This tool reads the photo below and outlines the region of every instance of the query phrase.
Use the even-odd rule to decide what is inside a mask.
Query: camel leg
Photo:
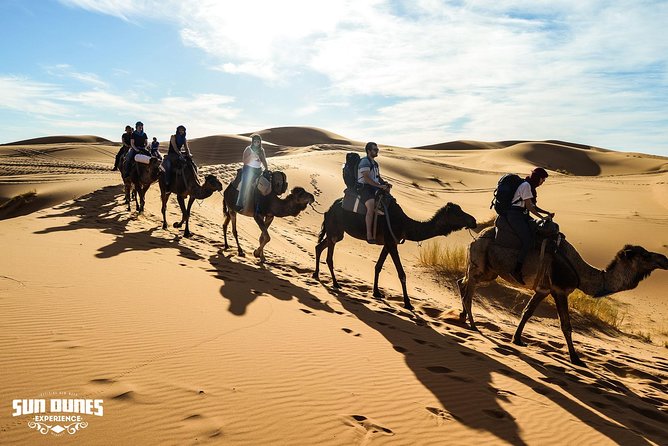
[[[190,237],[193,235],[192,234],[189,229],[189,219],[192,205],[196,199],[190,195],[186,211],[184,215],[185,221],[185,227],[184,236],[186,237]]]
[[[549,293],[545,293],[536,291],[530,300],[525,307],[522,313],[522,316],[515,333],[512,338],[512,342],[517,345],[522,346],[526,345],[522,340],[522,334],[524,327],[526,323],[533,314],[535,310],[538,306],[545,298]]]
[[[332,279],[332,284],[334,288],[341,288],[335,276],[334,270],[333,257],[335,245],[336,243],[329,238],[327,238],[327,253],[326,262],[330,271]]]
[[[386,246],[384,246],[379,257],[375,266],[374,284],[373,289],[373,294],[375,298],[383,299],[384,297],[383,293],[379,290],[378,285],[378,281],[381,270],[389,252]]]
[[[240,257],[244,257],[245,253],[244,252],[240,246],[238,238],[237,225],[237,220],[238,214],[237,214],[233,212],[229,215],[231,215],[232,227],[232,232],[235,238],[238,250],[238,254]]]
[[[567,295],[561,293],[553,294],[557,309],[557,311],[561,324],[561,328],[567,343],[571,362],[575,365],[581,366],[585,366],[584,362],[579,357],[574,347],[572,339],[572,330],[569,313]]]
[[[404,304],[405,308],[409,310],[413,310],[414,308],[410,301],[407,291],[406,280],[406,275],[402,266],[397,247],[396,245],[387,246],[383,248],[388,250],[397,270],[398,275],[402,285],[403,294],[404,300]]]
[[[131,210],[131,200],[130,196],[131,190],[131,185],[128,183],[124,183],[125,193],[125,202],[127,205],[127,209],[129,213]]]
[[[169,196],[169,192],[163,192],[161,196],[162,205],[161,207],[161,211],[163,219],[163,222],[162,229],[167,229],[166,211],[167,203]]]
[[[182,214],[182,218],[180,222],[175,222],[173,225],[174,228],[180,228],[183,224],[185,220],[186,210],[185,201],[183,197],[177,195],[177,201],[181,210]]]
[[[140,213],[142,213],[144,209],[145,203],[145,195],[148,189],[148,187],[140,186],[138,190],[139,190],[139,199],[140,201],[138,211]]]
[[[271,238],[268,232],[268,229],[273,220],[274,216],[268,216],[264,218],[256,215],[255,219],[262,232],[259,239],[259,246],[254,252],[254,256],[259,258],[261,262],[265,262],[265,258],[263,250],[266,245],[270,240]]]
[[[315,268],[314,272],[312,276],[313,279],[319,280],[320,259],[322,252],[327,246],[329,242],[328,237],[324,236],[326,237],[316,245],[315,252]]]
[[[225,218],[223,224],[224,244],[224,248],[225,250],[229,249],[229,247],[227,237],[227,229],[231,219],[229,211],[225,210],[224,212]]]
[[[476,282],[472,280],[469,276],[465,276],[457,281],[462,303],[462,311],[460,314],[460,321],[465,322],[468,316],[470,327],[472,330],[479,331],[475,322],[472,311],[472,300],[475,289]]]

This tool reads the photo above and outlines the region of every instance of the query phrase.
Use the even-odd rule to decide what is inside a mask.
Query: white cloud
[[[99,88],[105,88],[109,85],[98,77],[96,74],[87,72],[80,72],[76,70],[68,64],[55,64],[57,65],[46,66],[45,68],[48,73],[53,76],[73,79],[82,83],[90,85]]]
[[[0,78],[0,96],[4,97],[0,105],[0,110],[28,113],[35,124],[32,130],[38,129],[41,134],[50,132],[61,133],[66,129],[73,129],[81,133],[91,133],[117,140],[124,126],[141,119],[146,125],[146,132],[163,140],[173,133],[177,125],[186,124],[192,136],[203,136],[218,133],[228,132],[231,127],[241,131],[239,126],[244,124],[239,118],[239,109],[234,106],[234,97],[214,94],[197,94],[190,96],[168,96],[155,101],[141,97],[130,92],[116,92],[97,90],[71,91],[58,84],[38,82],[24,78],[5,76]],[[35,135],[23,135],[30,138]]]
[[[211,68],[231,74],[256,77],[278,87],[302,81],[301,73],[316,74],[329,82],[329,101],[349,100],[354,105],[384,97],[391,105],[380,108],[376,114],[345,125],[354,130],[371,126],[380,136],[417,144],[434,143],[433,139],[476,138],[497,139],[541,135],[546,138],[585,140],[597,145],[632,146],[644,134],[645,144],[666,147],[665,135],[656,134],[656,125],[665,127],[668,108],[668,41],[665,37],[665,25],[668,21],[668,3],[664,1],[544,0],[511,0],[500,2],[465,0],[456,3],[434,0],[344,0],[321,2],[306,0],[223,2],[212,0],[60,0],[66,4],[127,19],[130,12],[170,23],[178,28],[183,44],[203,50],[212,59]]]

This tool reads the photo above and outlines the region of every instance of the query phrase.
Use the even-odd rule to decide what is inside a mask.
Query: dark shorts
[[[378,188],[368,184],[364,184],[358,191],[361,197],[361,201],[364,203],[370,199],[374,199],[377,191],[382,190]]]

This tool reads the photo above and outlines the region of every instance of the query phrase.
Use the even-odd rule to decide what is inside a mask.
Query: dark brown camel
[[[190,213],[193,202],[197,199],[202,200],[211,196],[214,192],[222,190],[222,184],[215,175],[207,175],[203,184],[200,184],[197,174],[196,167],[191,158],[187,157],[174,163],[176,164],[171,168],[174,172],[174,177],[167,188],[164,173],[160,173],[159,183],[161,192],[163,224],[162,228],[167,230],[166,210],[167,202],[170,194],[175,193],[182,215],[181,221],[173,224],[173,228],[180,228],[185,222],[185,227],[184,236],[189,238],[192,234],[189,229],[189,221]],[[185,202],[185,197],[189,197],[187,206]]]
[[[131,193],[134,199],[138,213],[143,212],[145,201],[145,195],[151,184],[157,181],[160,173],[159,167],[161,162],[158,158],[152,157],[147,165],[135,161],[135,167],[131,169],[130,175],[127,177],[122,176],[125,169],[125,157],[121,157],[121,165],[119,169],[124,184],[125,198],[125,202],[128,207],[128,211],[131,211]],[[139,202],[137,202],[137,196],[139,196]]]
[[[534,294],[525,307],[512,342],[523,347],[521,338],[524,326],[542,300],[550,294],[554,298],[563,333],[567,343],[571,362],[577,365],[584,365],[574,348],[571,335],[572,331],[568,307],[568,297],[576,288],[593,297],[601,297],[625,290],[633,289],[655,269],[668,269],[668,258],[662,254],[650,252],[639,246],[626,245],[616,255],[606,269],[600,270],[587,263],[567,240],[562,240],[556,254],[544,256],[545,275],[534,290]],[[460,317],[464,322],[467,316],[473,329],[477,330],[471,310],[473,293],[478,284],[491,281],[500,276],[509,282],[516,283],[509,273],[514,265],[517,252],[492,243],[494,239],[494,227],[484,230],[478,239],[470,243],[466,276],[458,281],[463,307]],[[535,281],[540,262],[540,254],[538,249],[533,249],[528,255],[522,271],[525,283],[524,288],[531,289]]]
[[[437,211],[435,215],[429,220],[424,222],[416,221],[407,216],[399,205],[392,198],[387,209],[393,235],[388,230],[388,225],[384,216],[378,216],[378,224],[375,243],[384,246],[376,263],[373,290],[373,295],[378,298],[384,298],[378,287],[378,278],[388,254],[392,257],[402,285],[405,308],[412,311],[413,307],[408,296],[406,284],[406,276],[400,260],[397,244],[399,240],[423,241],[441,235],[445,236],[456,230],[477,227],[475,218],[463,211],[457,204],[449,203]],[[341,205],[343,199],[337,199],[325,214],[323,223],[316,248],[316,265],[313,278],[318,279],[321,252],[326,248],[328,249],[326,261],[330,271],[334,288],[340,288],[334,273],[333,256],[335,244],[343,239],[344,233],[361,240],[366,240],[366,231],[365,216],[344,210]]]
[[[281,199],[273,192],[261,199],[260,212],[253,215],[254,220],[260,228],[262,232],[259,239],[259,247],[254,250],[254,256],[260,259],[261,263],[265,261],[264,248],[270,240],[268,229],[275,217],[296,216],[315,200],[314,196],[301,187],[294,187],[285,199]],[[224,239],[224,248],[228,250],[227,230],[230,220],[232,223],[232,232],[235,238],[238,249],[238,255],[242,256],[246,255],[239,245],[236,223],[237,216],[236,205],[238,194],[237,186],[239,177],[227,186],[223,194],[224,196],[223,206],[225,218],[223,225]]]

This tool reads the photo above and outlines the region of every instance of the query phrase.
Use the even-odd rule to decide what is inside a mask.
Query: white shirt
[[[531,185],[527,181],[523,181],[517,189],[511,201],[512,205],[518,207],[525,208],[525,200],[533,198],[532,190],[531,189]],[[520,201],[516,203],[519,199]]]
[[[261,158],[260,158],[259,154],[252,150],[250,145],[244,151],[242,159],[246,160],[244,164],[254,168],[262,168]]]

